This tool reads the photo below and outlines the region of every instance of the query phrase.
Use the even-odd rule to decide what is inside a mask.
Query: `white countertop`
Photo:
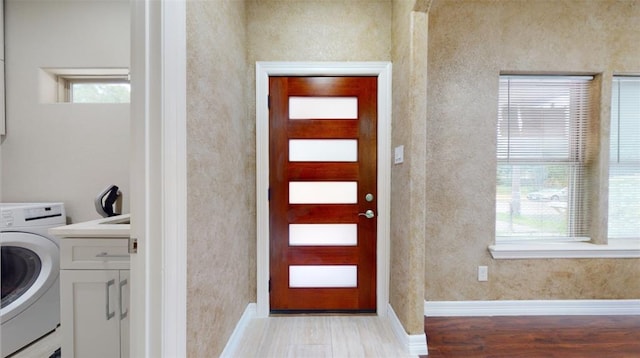
[[[129,222],[130,218],[130,214],[126,214],[79,223],[48,229],[50,234],[62,239],[65,238],[75,238],[79,237],[86,238],[128,238],[130,235],[130,226]]]

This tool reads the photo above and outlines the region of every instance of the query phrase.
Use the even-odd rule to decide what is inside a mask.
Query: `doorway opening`
[[[375,128],[377,139],[374,160],[377,170],[364,174],[363,177],[373,177],[373,188],[354,189],[356,197],[363,196],[362,200],[355,199],[360,204],[352,205],[350,209],[356,217],[345,220],[372,226],[375,240],[373,284],[369,285],[374,291],[370,302],[363,311],[375,312],[380,316],[386,316],[389,297],[390,176],[391,114],[391,62],[325,63],[257,62],[256,67],[256,95],[257,203],[257,317],[266,317],[271,311],[269,280],[272,276],[273,269],[270,265],[270,255],[273,249],[271,237],[269,190],[271,169],[270,168],[270,125],[268,101],[270,77],[288,76],[293,77],[371,77],[377,89],[374,94],[377,117]],[[358,277],[358,271],[349,265],[333,265],[336,270],[355,277],[355,285],[363,280],[365,276]],[[305,283],[288,281],[297,274],[288,267],[283,276],[288,278],[282,286],[306,285]],[[365,206],[373,201],[367,201],[367,194],[371,194],[375,197],[376,211]],[[300,273],[305,273],[308,268],[301,265],[293,265],[299,267]],[[367,210],[375,211],[372,218],[368,217]],[[353,286],[354,280],[343,284]],[[291,243],[285,242],[284,247],[291,247]],[[294,311],[298,306],[285,306],[285,308],[293,307]],[[350,143],[340,143],[349,147]],[[292,182],[287,182],[288,189]],[[297,202],[293,205],[305,204]],[[307,199],[298,198],[303,201]]]

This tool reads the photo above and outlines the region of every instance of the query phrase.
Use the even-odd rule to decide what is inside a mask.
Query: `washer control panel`
[[[28,226],[61,225],[66,224],[66,214],[63,203],[22,203],[10,204],[2,203],[0,206],[0,228],[8,228]]]

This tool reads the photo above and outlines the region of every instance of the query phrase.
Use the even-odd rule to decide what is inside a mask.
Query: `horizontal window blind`
[[[587,132],[591,110],[590,93],[592,76],[500,76],[497,128],[497,156],[498,162],[496,212],[496,235],[498,239],[525,238],[562,238],[587,239],[588,234],[587,211],[587,184],[585,168]]]
[[[608,233],[609,238],[640,238],[640,77],[633,77],[617,76],[613,78],[612,91],[610,142],[609,200]]]
[[[509,161],[513,160],[520,161],[573,161],[582,160],[584,155],[584,144],[590,108],[589,90],[591,77],[561,77],[557,78],[524,76],[525,77],[502,76],[500,82],[498,125],[498,159]]]

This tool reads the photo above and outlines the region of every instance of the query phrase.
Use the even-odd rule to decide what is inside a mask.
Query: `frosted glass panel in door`
[[[289,287],[294,288],[317,288],[322,287],[326,288],[331,287],[339,287],[343,288],[348,287],[357,287],[357,265],[351,265],[293,265],[289,267]]]
[[[289,244],[293,246],[355,246],[357,243],[357,224],[289,224]]]
[[[358,104],[357,97],[289,97],[289,119],[358,119]]]
[[[289,161],[294,162],[356,162],[358,159],[358,144],[357,140],[289,140]]]
[[[289,204],[353,204],[357,203],[357,182],[339,182],[289,182]]]

